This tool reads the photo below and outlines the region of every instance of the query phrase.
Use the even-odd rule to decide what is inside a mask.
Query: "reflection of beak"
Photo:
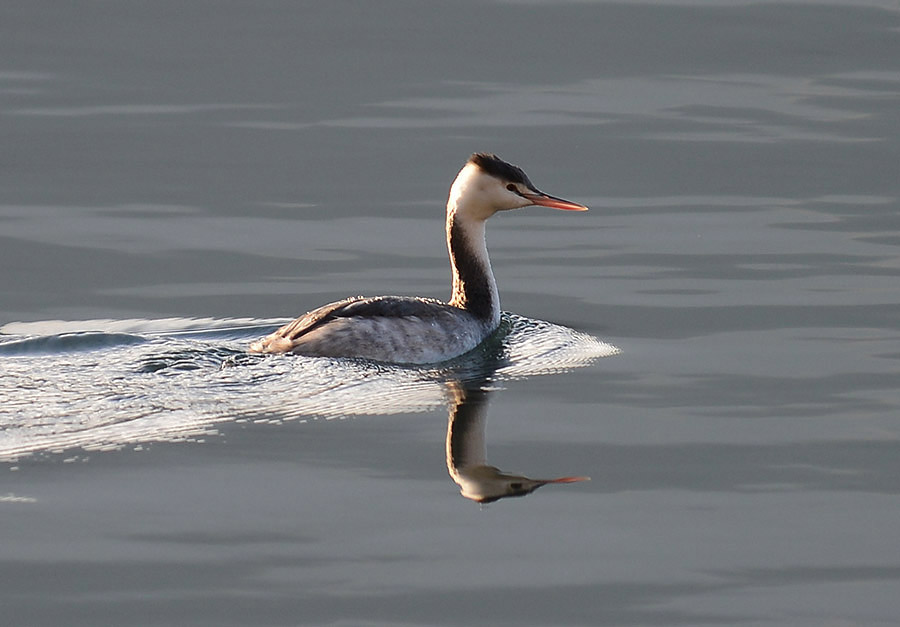
[[[541,485],[544,485],[554,483],[571,483],[585,481],[590,481],[590,477],[584,476],[572,476],[568,477],[562,477],[551,479],[538,480]]]
[[[521,193],[522,196],[530,201],[535,205],[550,207],[555,209],[577,211],[587,211],[588,207],[569,201],[546,194],[537,190],[533,190],[529,192]]]

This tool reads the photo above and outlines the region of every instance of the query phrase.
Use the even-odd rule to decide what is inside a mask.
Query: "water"
[[[900,612],[898,384],[900,239],[900,13],[896,2],[660,2],[327,4],[206,2],[42,5],[7,1],[0,10],[0,455],[0,604],[10,625],[600,625],[647,624],[894,625]],[[449,289],[441,223],[446,190],[461,163],[474,150],[491,150],[522,166],[540,188],[592,207],[578,216],[533,208],[491,219],[488,240],[506,312],[503,332],[474,356],[435,368],[401,368],[356,362],[247,355],[243,347],[289,317],[345,295],[391,293],[446,297]],[[590,482],[544,486],[531,495],[480,505],[462,495],[453,459],[525,477],[591,476]],[[467,450],[448,456],[448,435],[467,424]]]
[[[0,345],[0,354],[7,358],[4,379],[4,419],[0,426],[0,459],[12,462],[31,455],[48,452],[62,454],[76,447],[87,451],[104,450],[156,441],[179,441],[216,433],[220,423],[280,424],[283,420],[417,412],[443,407],[455,396],[447,385],[481,390],[507,379],[558,373],[620,352],[615,347],[566,328],[507,314],[495,335],[481,347],[459,359],[433,366],[415,368],[344,359],[273,358],[246,353],[249,341],[275,329],[271,326],[244,324],[235,327],[235,321],[79,321],[79,327],[140,329],[142,333],[115,331],[51,332],[61,325],[50,323],[8,325],[7,329],[41,331],[26,335],[10,335]],[[53,369],[47,373],[47,360],[53,360]]]

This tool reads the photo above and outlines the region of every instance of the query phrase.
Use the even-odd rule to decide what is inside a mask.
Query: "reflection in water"
[[[446,442],[446,462],[450,476],[459,485],[462,496],[480,503],[490,503],[506,497],[524,496],[549,483],[569,483],[589,480],[589,477],[578,476],[562,477],[551,479],[534,479],[521,475],[510,474],[487,464],[485,434],[489,390],[469,382],[448,382],[452,395],[449,411]]]

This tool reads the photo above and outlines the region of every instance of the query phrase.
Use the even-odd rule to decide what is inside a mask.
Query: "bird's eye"
[[[511,183],[506,186],[506,189],[512,192],[517,193],[518,193],[518,189],[517,188],[514,184]]]

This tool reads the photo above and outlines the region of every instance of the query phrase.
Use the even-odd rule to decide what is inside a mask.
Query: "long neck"
[[[452,293],[450,304],[465,309],[476,317],[490,323],[493,327],[500,323],[500,305],[497,287],[490,264],[485,238],[485,221],[481,220],[461,217],[452,205],[448,210],[446,226],[448,246],[452,272]]]

